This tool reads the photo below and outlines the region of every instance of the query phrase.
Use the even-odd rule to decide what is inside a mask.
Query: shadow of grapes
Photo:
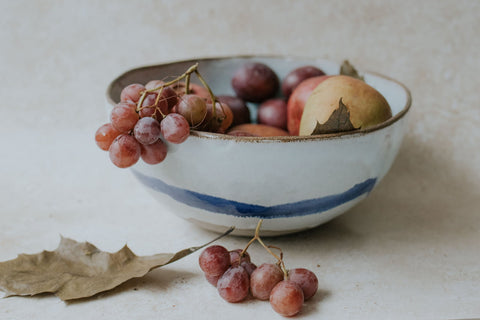
[[[313,314],[314,314],[318,313],[320,308],[321,308],[321,302],[328,298],[331,294],[331,292],[326,290],[320,289],[319,289],[313,297],[306,301],[305,302],[301,311],[296,317],[297,318],[307,317]]]

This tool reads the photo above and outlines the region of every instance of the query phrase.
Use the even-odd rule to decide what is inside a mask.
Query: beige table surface
[[[320,292],[303,309],[299,319],[444,319],[480,317],[480,54],[480,1],[219,1],[18,1],[0,0],[0,261],[12,259],[19,253],[33,253],[57,247],[60,234],[81,241],[89,241],[106,251],[116,251],[126,243],[139,255],[174,251],[210,240],[215,234],[198,228],[162,209],[127,171],[115,168],[94,144],[93,135],[98,126],[105,121],[104,92],[110,79],[129,68],[179,59],[238,54],[280,54],[327,58],[339,62],[346,58],[361,69],[375,71],[398,79],[411,89],[413,102],[406,136],[398,157],[389,173],[369,198],[347,213],[325,225],[303,233],[270,239],[270,243],[282,247],[290,266],[309,267],[319,276]],[[267,303],[253,300],[238,304],[225,303],[205,281],[197,264],[197,254],[171,265],[154,271],[144,278],[128,282],[115,290],[78,303],[65,304],[53,296],[0,298],[0,319],[279,319]],[[228,248],[242,247],[246,238],[231,237],[221,241]],[[259,247],[252,247],[251,254],[257,263],[269,259]]]

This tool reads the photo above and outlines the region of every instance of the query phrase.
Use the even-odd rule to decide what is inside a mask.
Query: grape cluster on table
[[[292,316],[299,313],[305,301],[311,298],[316,292],[318,288],[318,279],[313,272],[304,268],[289,269],[286,275],[278,264],[264,263],[257,267],[251,260],[249,254],[241,249],[229,251],[224,247],[219,245],[212,245],[203,250],[199,257],[199,264],[208,282],[217,288],[219,295],[225,300],[232,303],[240,302],[250,297],[261,300],[268,300],[275,311],[284,316]]]

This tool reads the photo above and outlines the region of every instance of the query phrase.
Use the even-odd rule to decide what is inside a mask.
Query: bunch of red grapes
[[[277,264],[265,263],[257,267],[251,260],[246,248],[229,251],[224,247],[219,245],[213,245],[206,248],[199,256],[199,264],[208,282],[217,288],[219,295],[225,300],[232,303],[241,302],[250,296],[260,300],[268,300],[275,311],[284,316],[293,316],[299,313],[305,301],[311,298],[316,292],[318,288],[318,279],[312,271],[302,268],[287,270],[283,262],[283,257],[274,255],[278,260]],[[257,233],[253,240],[259,238]],[[266,247],[271,254],[270,248]]]
[[[146,164],[157,164],[163,161],[167,154],[167,146],[164,141],[176,144],[182,143],[188,138],[191,128],[213,132],[224,132],[232,123],[233,115],[228,105],[217,101],[209,89],[196,84],[189,84],[189,90],[186,89],[186,84],[178,80],[191,74],[187,73],[168,84],[160,80],[152,80],[145,85],[139,84],[132,84],[126,87],[121,91],[120,102],[113,107],[110,116],[110,122],[103,125],[96,132],[95,139],[98,146],[103,150],[108,151],[112,163],[121,168],[131,167],[141,158]],[[196,71],[195,67],[191,70]]]
[[[129,167],[136,163],[141,157],[144,162],[151,164],[161,163],[165,159],[167,152],[167,146],[161,138],[173,143],[181,143],[188,137],[190,129],[189,124],[183,116],[169,112],[177,103],[178,99],[175,91],[169,87],[163,88],[162,92],[153,92],[142,96],[142,92],[155,85],[148,82],[147,86],[139,84],[132,84],[124,88],[121,93],[121,101],[113,107],[110,116],[110,122],[101,126],[94,135],[98,146],[103,150],[108,151],[111,161],[117,166],[121,168]],[[140,101],[140,108],[136,107]]]

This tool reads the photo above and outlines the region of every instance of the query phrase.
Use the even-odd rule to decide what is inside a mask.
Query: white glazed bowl
[[[236,226],[235,235],[251,235],[260,219],[264,219],[262,226],[262,235],[277,235],[295,232],[315,227],[345,212],[367,196],[388,171],[399,149],[405,130],[406,115],[411,105],[411,97],[407,88],[395,80],[373,73],[364,73],[365,81],[383,94],[391,106],[393,117],[383,123],[371,128],[344,133],[297,137],[237,137],[219,134],[193,131],[188,139],[180,145],[169,144],[168,156],[161,164],[151,166],[139,161],[131,170],[138,179],[169,211],[202,227],[219,232],[231,226]],[[339,63],[319,59],[305,59],[282,57],[249,56],[199,59],[169,63],[133,69],[121,75],[110,84],[107,91],[107,100],[110,108],[118,101],[121,89],[130,83],[145,83],[150,80],[179,75],[195,63],[199,63],[199,70],[216,95],[234,94],[230,84],[231,77],[235,70],[248,61],[262,62],[270,66],[281,79],[294,68],[305,65],[314,65],[324,70],[327,74],[338,74]]]

